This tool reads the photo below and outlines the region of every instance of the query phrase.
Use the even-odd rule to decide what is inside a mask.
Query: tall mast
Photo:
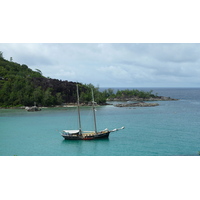
[[[82,134],[81,124],[80,111],[79,97],[78,84],[76,85],[77,87],[77,102],[78,116],[79,130],[79,134]]]
[[[95,133],[97,133],[96,119],[95,107],[94,103],[95,105],[94,99],[94,95],[93,90],[91,87],[92,93],[92,105],[93,109],[94,123]]]

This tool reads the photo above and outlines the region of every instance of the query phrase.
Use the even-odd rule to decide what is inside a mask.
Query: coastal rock
[[[122,98],[124,97],[118,98],[108,98],[107,101],[176,101],[179,99],[176,99],[168,97],[160,96],[155,96],[157,97],[143,98],[136,97],[126,98]]]
[[[150,103],[140,102],[138,103],[131,103],[125,104],[127,103],[123,104],[117,104],[114,106],[119,107],[150,107],[159,106],[159,104],[157,103]]]

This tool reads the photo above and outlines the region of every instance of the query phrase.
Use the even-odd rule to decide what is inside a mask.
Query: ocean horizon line
[[[155,87],[157,86],[152,87],[148,86],[144,87],[145,86],[136,87],[138,86],[134,87],[135,86],[131,87],[133,86],[99,86],[99,88],[152,88],[165,89],[169,89],[167,88],[172,89],[200,89],[200,87],[194,87],[196,86],[192,87],[188,86],[189,87]]]

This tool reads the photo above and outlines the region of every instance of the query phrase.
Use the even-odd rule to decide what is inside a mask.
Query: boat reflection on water
[[[97,153],[99,152],[99,149],[102,149],[102,155],[104,155],[104,150],[108,148],[111,144],[112,143],[109,138],[104,138],[106,139],[96,140],[91,140],[87,142],[86,142],[82,140],[62,140],[61,145],[64,148],[61,148],[66,150],[61,153],[65,153],[68,156],[72,155],[72,156],[76,155],[77,156],[95,156],[98,154],[98,156],[101,156],[101,153]]]

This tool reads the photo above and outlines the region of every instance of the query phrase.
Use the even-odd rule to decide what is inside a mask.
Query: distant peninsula
[[[92,100],[91,89],[92,88],[94,92],[95,101],[99,105],[106,105],[108,101],[147,101],[176,100],[169,97],[160,97],[152,93],[153,91],[146,92],[137,90],[119,90],[115,93],[113,89],[107,89],[103,91],[99,91],[99,87],[96,87],[91,84],[84,84],[70,81],[66,81],[55,79],[49,77],[45,77],[39,69],[31,70],[27,65],[23,64],[19,64],[13,61],[13,58],[9,61],[3,58],[3,52],[0,51],[0,108],[19,108],[36,105],[40,107],[62,106],[64,107],[67,105],[75,105],[77,100],[76,88],[76,84],[80,85],[79,86],[79,91],[80,101],[81,105],[91,105]],[[65,77],[69,79],[71,77]]]
[[[158,96],[144,97],[135,96],[131,97],[122,97],[112,98],[108,98],[107,101],[139,101],[137,102],[146,101],[177,101],[178,99],[171,98],[171,97]]]
[[[115,95],[113,94],[106,100],[110,102],[115,101],[120,102],[118,101],[126,102],[126,103],[123,103],[117,104],[114,106],[119,107],[150,107],[157,106],[160,104],[156,103],[149,103],[149,101],[175,101],[179,99],[176,99],[168,97],[159,96],[152,93],[153,92],[152,90],[148,92],[147,92],[136,90],[132,89],[134,90],[126,90],[118,91]],[[148,101],[148,103],[146,102],[144,101]],[[127,103],[127,102],[130,102],[132,103]]]

